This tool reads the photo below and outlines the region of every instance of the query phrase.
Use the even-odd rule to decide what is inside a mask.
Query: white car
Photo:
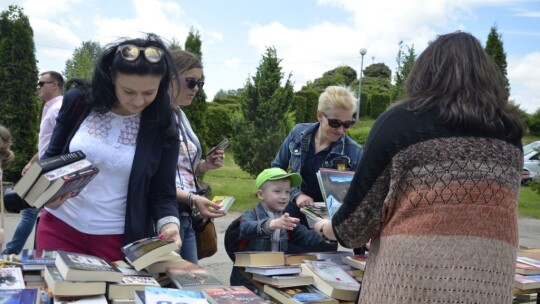
[[[528,180],[523,181],[526,182],[531,179],[540,179],[540,141],[535,141],[523,146],[524,158],[524,170],[529,172]]]

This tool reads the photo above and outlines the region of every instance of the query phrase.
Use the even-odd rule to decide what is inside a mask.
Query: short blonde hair
[[[318,105],[318,110],[324,113],[332,109],[339,109],[349,111],[353,113],[357,111],[357,100],[354,95],[349,88],[342,86],[328,86],[323,93],[319,96]]]

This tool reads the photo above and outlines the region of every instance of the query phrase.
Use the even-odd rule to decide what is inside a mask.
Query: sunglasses
[[[184,78],[186,83],[187,88],[192,89],[194,89],[196,85],[199,89],[199,90],[202,89],[203,86],[205,82],[201,80],[198,81],[193,78]]]
[[[334,119],[328,118],[327,114],[323,112],[321,113],[324,115],[328,122],[328,125],[332,128],[338,128],[342,126],[343,126],[343,128],[347,129],[351,127],[355,124],[355,120],[352,120],[342,121],[338,119]]]
[[[46,84],[54,83],[54,81],[38,81],[37,85],[41,88],[42,87]]]
[[[145,47],[140,47],[135,45],[129,44],[125,44],[127,45],[122,45],[118,47],[117,51],[122,57],[124,59],[128,61],[134,61],[138,59],[142,52],[147,61],[151,63],[157,63],[162,59],[164,52],[162,49],[153,46]]]

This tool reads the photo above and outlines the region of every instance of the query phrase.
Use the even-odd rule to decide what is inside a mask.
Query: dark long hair
[[[170,100],[167,92],[172,75],[176,76],[177,72],[173,63],[171,55],[167,48],[159,36],[151,33],[144,38],[130,39],[124,39],[120,42],[108,45],[99,58],[95,66],[91,87],[88,97],[88,101],[95,110],[102,113],[109,111],[118,101],[116,96],[113,82],[113,78],[116,73],[144,75],[149,74],[162,76],[162,77],[155,100],[143,110],[142,114],[155,124],[165,127],[167,136],[174,138],[175,132],[175,127],[171,120],[172,112],[170,106]],[[134,61],[128,61],[123,59],[121,55],[117,52],[118,46],[131,44],[141,47],[147,47],[151,46],[159,48],[163,51],[163,57],[158,63],[149,63],[142,54]]]
[[[458,31],[453,33],[438,36],[417,59],[405,83],[406,97],[401,103],[409,104],[408,109],[414,112],[423,112],[434,107],[438,107],[438,118],[439,122],[454,128],[459,128],[467,130],[477,130],[486,135],[513,141],[521,140],[524,130],[524,125],[520,118],[509,105],[507,93],[504,89],[502,74],[476,38],[468,33]]]

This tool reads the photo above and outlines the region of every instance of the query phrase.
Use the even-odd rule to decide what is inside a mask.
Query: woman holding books
[[[503,85],[502,75],[479,41],[470,34],[458,31],[440,36],[418,57],[406,81],[406,98],[381,115],[373,126],[366,144],[364,156],[357,170],[343,204],[331,221],[323,220],[314,227],[324,238],[336,239],[344,246],[353,247],[372,240],[360,297],[361,303],[512,303],[518,239],[517,206],[523,160],[521,139],[524,131],[523,122],[508,103],[508,94]]]
[[[300,212],[300,207],[312,205],[316,202],[324,202],[316,175],[319,168],[329,168],[355,171],[362,156],[362,147],[345,133],[355,124],[353,116],[356,111],[357,101],[352,92],[345,87],[337,86],[330,86],[319,96],[317,111],[317,118],[318,122],[297,124],[284,141],[271,165],[286,170],[290,167],[292,172],[299,173],[302,177],[303,181],[301,186],[291,188],[290,201],[285,211],[293,217],[300,219],[300,223],[309,228],[307,220],[304,214]],[[301,247],[290,243],[287,253],[334,251],[338,248],[335,244],[321,247]]]
[[[170,53],[159,37],[149,33],[145,38],[125,39],[106,48],[96,63],[91,86],[73,89],[66,93],[49,146],[43,159],[81,149],[93,165],[99,168],[100,172],[77,196],[69,198],[57,209],[44,208],[37,230],[37,249],[54,250],[63,250],[94,255],[110,260],[119,260],[123,258],[121,247],[134,241],[159,234],[180,244],[178,209],[176,202],[174,181],[178,150],[178,133],[173,119],[168,92],[171,76],[176,74]]]
[[[183,245],[180,251],[182,258],[196,264],[198,263],[196,237],[190,215],[193,208],[197,208],[205,218],[214,218],[224,216],[224,213],[211,212],[209,208],[219,209],[221,206],[200,195],[200,187],[197,181],[197,176],[209,170],[214,170],[223,167],[224,153],[223,149],[217,149],[202,159],[202,149],[198,138],[192,129],[188,119],[181,107],[190,106],[194,98],[204,84],[202,63],[197,56],[189,52],[181,50],[172,50],[172,57],[178,73],[178,77],[172,80],[169,91],[173,108],[176,116],[179,133],[180,149],[178,157],[176,180],[176,197],[179,206],[181,225],[180,231]]]

